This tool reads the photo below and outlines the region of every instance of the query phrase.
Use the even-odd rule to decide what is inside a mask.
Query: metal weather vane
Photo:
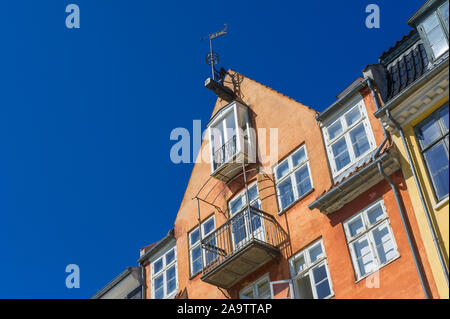
[[[228,33],[226,31],[228,27],[226,23],[224,29],[221,30],[217,32],[211,34],[201,39],[201,41],[208,39],[209,39],[210,47],[210,51],[206,56],[206,63],[211,66],[212,78],[215,81],[216,73],[221,74],[215,68],[215,67],[219,62],[219,55],[215,52],[213,51],[213,47],[212,40],[224,35]]]

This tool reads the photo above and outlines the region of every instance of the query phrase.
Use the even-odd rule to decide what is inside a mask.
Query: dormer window
[[[331,120],[323,129],[326,142],[328,156],[333,174],[335,178],[370,152],[374,148],[375,144],[373,135],[365,108],[363,100],[361,99],[353,104],[337,117]]]
[[[253,153],[254,147],[254,139],[250,128],[248,112],[248,107],[239,103],[234,101],[217,112],[208,125],[210,140],[211,168],[211,175],[221,180],[227,180],[236,175],[240,171],[236,168],[240,167],[242,162],[254,162],[254,157]]]
[[[421,32],[425,42],[427,43],[428,48],[434,59],[438,58],[448,51],[449,47],[449,4],[447,0],[446,2],[433,12],[419,25],[419,29]]]

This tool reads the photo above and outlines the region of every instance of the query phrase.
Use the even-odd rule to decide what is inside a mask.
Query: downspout
[[[425,282],[424,275],[419,265],[416,249],[414,247],[409,229],[406,222],[404,207],[403,206],[396,186],[392,180],[384,171],[381,162],[378,162],[377,164],[380,174],[389,184],[394,194],[397,206],[400,213],[401,218],[404,229],[406,234],[417,272],[419,276],[420,282],[426,299],[430,299],[430,298]],[[384,136],[383,142],[379,145],[376,151],[372,157],[374,161],[378,154],[389,139],[389,136],[383,124],[380,120]],[[377,96],[374,91],[372,84],[371,79],[368,79],[368,85],[374,100],[377,109],[379,109],[379,105],[378,101]]]
[[[142,263],[141,265],[140,263],[141,275],[141,299],[146,299],[145,293],[146,291],[146,283],[145,268]]]
[[[441,250],[439,246],[439,241],[432,223],[429,209],[425,201],[423,190],[419,182],[416,169],[413,164],[412,159],[405,136],[403,130],[397,121],[395,121],[390,113],[389,109],[386,109],[386,115],[389,120],[394,124],[395,128],[399,131],[402,141],[404,147],[406,152],[410,168],[414,177],[414,180],[419,193],[420,200],[424,209],[428,226],[431,231],[433,241],[436,250],[438,254],[440,263],[444,274],[448,288],[449,282],[448,273],[443,256]]]

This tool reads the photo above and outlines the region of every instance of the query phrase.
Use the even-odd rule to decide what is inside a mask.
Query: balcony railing
[[[232,135],[234,136],[227,141],[227,142],[214,152],[213,158],[214,164],[214,170],[216,170],[225,163],[229,161],[231,159],[233,159],[233,157],[236,153],[237,148],[236,147],[236,135]]]
[[[274,217],[254,207],[247,206],[236,214],[228,221],[202,240],[202,247],[204,251],[204,264],[202,280],[224,288],[228,288],[263,264],[280,254],[280,247],[287,242],[288,238],[287,234]]]

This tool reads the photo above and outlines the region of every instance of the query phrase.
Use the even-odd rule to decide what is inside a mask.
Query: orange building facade
[[[407,188],[399,164],[395,147],[385,135],[379,120],[374,117],[376,103],[367,79],[359,78],[339,95],[337,103],[320,113],[264,85],[229,69],[223,83],[213,82],[218,98],[172,230],[163,240],[142,250],[139,262],[146,270],[146,298],[425,298],[440,298],[436,287],[418,230]],[[379,171],[380,167],[393,183],[398,195]]]

